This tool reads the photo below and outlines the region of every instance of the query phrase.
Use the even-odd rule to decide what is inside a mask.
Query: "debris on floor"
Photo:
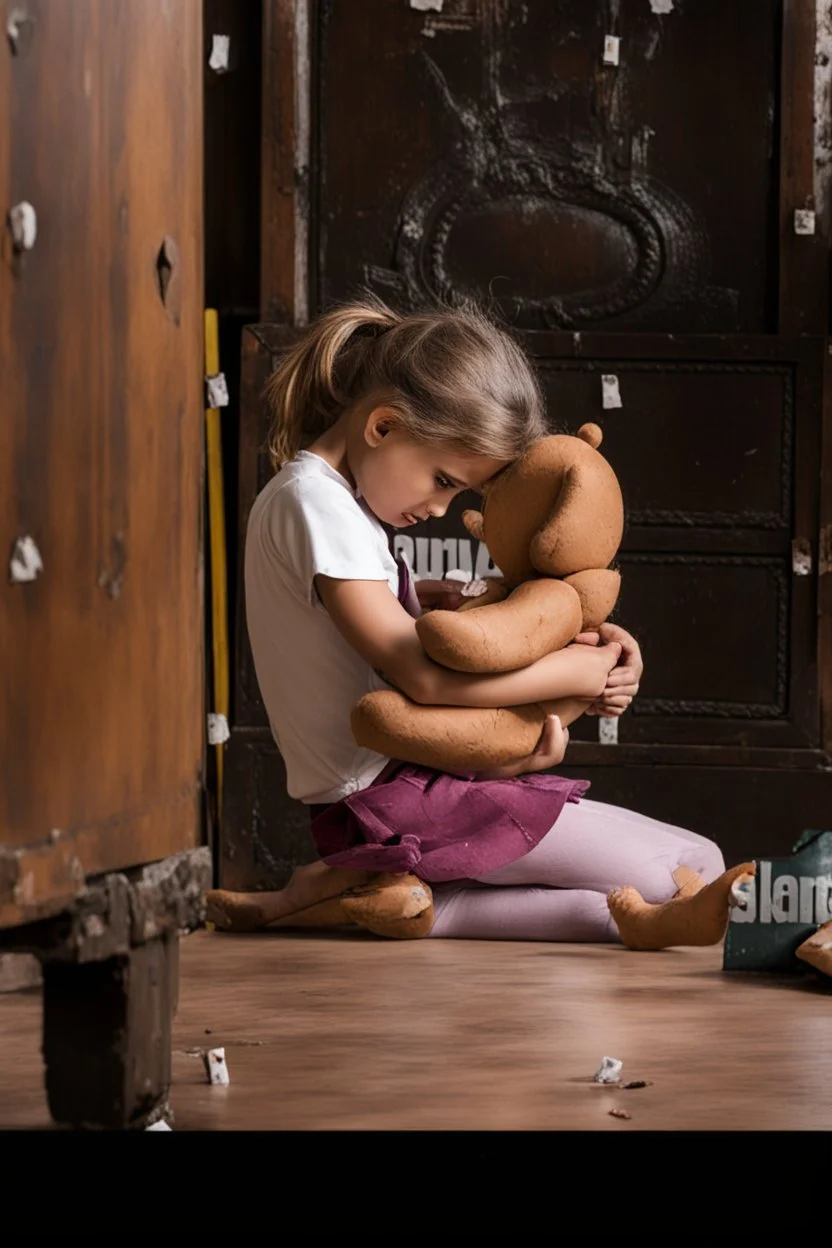
[[[632,1116],[630,1113],[625,1110],[617,1108],[613,1108],[608,1111],[609,1115],[619,1119],[627,1120],[631,1120]]]
[[[172,1131],[172,1129],[168,1123],[161,1118],[144,1129],[147,1131]]]
[[[650,1086],[652,1081],[642,1080],[632,1080],[621,1085],[624,1090],[641,1089]]]
[[[203,1058],[210,1083],[216,1085],[230,1085],[230,1077],[225,1058],[225,1048],[217,1048],[204,1052]]]
[[[594,1082],[603,1084],[616,1083],[620,1082],[620,1073],[623,1066],[623,1062],[614,1058],[603,1056],[601,1065],[593,1078]]]

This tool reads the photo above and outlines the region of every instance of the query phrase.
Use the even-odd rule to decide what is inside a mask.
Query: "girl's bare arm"
[[[608,673],[617,661],[621,646],[571,645],[515,672],[479,675],[451,671],[434,663],[424,652],[415,629],[415,622],[397,601],[384,581],[346,581],[317,575],[315,582],[325,609],[344,638],[384,679],[421,704],[478,707],[510,706],[564,698],[597,698],[604,690]]]

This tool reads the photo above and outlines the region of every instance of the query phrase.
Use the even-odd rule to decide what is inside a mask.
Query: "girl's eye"
[[[439,488],[446,489],[452,489],[456,488],[454,483],[441,474],[436,474],[435,481]]]

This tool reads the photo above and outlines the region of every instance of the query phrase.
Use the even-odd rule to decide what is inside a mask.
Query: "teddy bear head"
[[[624,517],[622,496],[616,474],[598,450],[603,434],[596,424],[584,424],[575,435],[552,435],[538,440],[522,457],[498,475],[484,492],[482,512],[466,511],[462,519],[471,535],[484,542],[509,587],[538,576],[566,577],[585,570],[607,568],[616,554],[622,538]]]

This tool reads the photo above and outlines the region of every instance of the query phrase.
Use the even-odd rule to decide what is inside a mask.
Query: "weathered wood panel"
[[[163,856],[198,843],[203,742],[203,623],[201,553],[202,339],[202,7],[199,0],[74,0],[70,5],[31,1],[29,35],[14,54],[4,45],[0,59],[0,201],[5,206],[29,200],[38,215],[34,249],[15,254],[6,235],[0,272],[0,370],[3,392],[0,426],[0,536],[6,568],[17,539],[32,537],[44,566],[31,582],[0,581],[0,653],[3,657],[3,703],[0,718],[0,842],[12,882],[2,923],[42,913],[53,892],[49,869],[20,878],[15,863],[21,847],[74,862],[82,876]]]

